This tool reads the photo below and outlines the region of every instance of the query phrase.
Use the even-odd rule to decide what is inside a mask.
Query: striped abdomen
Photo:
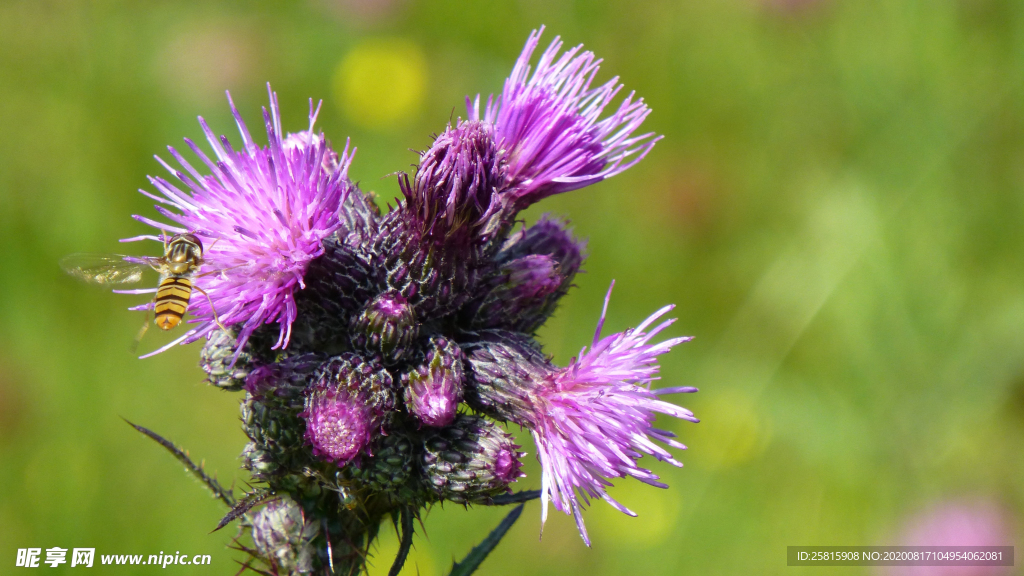
[[[187,310],[192,289],[192,283],[188,278],[171,276],[163,279],[160,283],[154,303],[155,321],[162,330],[169,330],[177,326],[185,314]]]

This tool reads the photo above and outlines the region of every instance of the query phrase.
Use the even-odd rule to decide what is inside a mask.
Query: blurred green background
[[[387,200],[397,194],[395,171],[406,170],[450,118],[464,114],[463,96],[498,91],[530,30],[540,24],[606,59],[601,79],[617,74],[654,109],[646,127],[666,136],[642,164],[607,182],[545,201],[525,215],[564,214],[591,244],[585,273],[540,335],[549,352],[563,364],[589,340],[609,281],[618,278],[607,329],[625,330],[665,303],[676,302],[679,321],[669,333],[697,337],[664,357],[662,385],[699,385],[701,393],[679,398],[703,423],[667,423],[690,447],[682,470],[653,463],[672,487],[665,491],[621,481],[612,494],[640,514],[629,519],[600,502],[585,515],[595,546],[584,547],[570,518],[554,513],[540,541],[538,504],[534,503],[482,568],[482,574],[818,574],[832,570],[785,567],[786,545],[899,544],[946,505],[975,510],[1000,544],[1021,544],[1016,528],[1024,503],[1024,6],[1012,0],[727,0],[712,2],[535,1],[477,3],[383,0],[149,2],[5,0],[0,6],[0,567],[12,574],[17,547],[96,547],[98,553],[211,553],[212,568],[169,567],[167,573],[234,574],[233,529],[208,534],[225,511],[166,453],[123,423],[129,418],[187,447],[225,482],[245,483],[236,458],[245,442],[237,417],[238,397],[203,385],[195,344],[140,362],[129,349],[143,316],[124,310],[141,298],[112,295],[65,278],[55,263],[66,252],[144,250],[115,241],[144,231],[129,214],[153,215],[150,201],[134,191],[162,171],[152,156],[187,136],[199,140],[198,113],[237,142],[223,93],[228,88],[250,126],[258,125],[268,80],[279,94],[286,131],[304,129],[308,97],[325,99],[319,125],[337,145],[349,136],[358,149],[351,176]],[[405,574],[440,575],[500,520],[503,510],[449,506],[431,510]],[[528,463],[521,488],[540,487],[532,440],[522,435]],[[373,573],[384,574],[398,543],[386,530]],[[155,567],[95,568],[94,573],[151,574]],[[158,347],[162,336],[150,331],[141,349]],[[845,568],[843,574],[871,574],[872,568]]]

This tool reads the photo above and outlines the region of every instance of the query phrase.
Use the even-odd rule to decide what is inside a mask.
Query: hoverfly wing
[[[144,257],[128,257],[122,255],[110,254],[75,253],[62,258],[59,263],[62,269],[71,276],[88,283],[104,285],[119,285],[139,282],[142,278],[144,271],[155,265],[157,259]]]

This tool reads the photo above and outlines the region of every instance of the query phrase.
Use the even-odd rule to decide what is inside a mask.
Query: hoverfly
[[[164,255],[160,257],[130,257],[114,254],[75,253],[60,259],[60,266],[68,274],[78,279],[89,283],[112,286],[139,282],[148,267],[154,270],[161,276],[152,302],[156,325],[163,330],[171,330],[181,322],[187,310],[193,288],[207,297],[216,322],[222,327],[209,296],[204,290],[193,284],[192,280],[199,275],[199,270],[203,262],[203,245],[196,235],[190,233],[174,234],[169,240],[164,234]],[[148,326],[148,321],[139,334],[138,341]],[[153,290],[131,291],[137,293],[151,292]]]

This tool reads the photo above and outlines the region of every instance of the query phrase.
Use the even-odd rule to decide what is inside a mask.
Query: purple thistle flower
[[[590,350],[583,349],[578,357],[535,389],[532,429],[542,467],[542,524],[546,519],[549,498],[558,510],[574,516],[581,535],[589,547],[590,542],[583,522],[581,500],[586,503],[589,497],[602,498],[618,510],[631,516],[637,515],[605,493],[611,479],[629,476],[654,486],[666,488],[651,471],[637,466],[636,462],[644,453],[681,468],[681,463],[651,439],[677,449],[686,449],[671,432],[654,429],[652,425],[657,412],[698,423],[691,411],[659,399],[659,395],[697,391],[692,386],[651,390],[650,385],[658,373],[657,356],[692,337],[674,338],[652,345],[650,340],[676,320],[669,319],[644,332],[674,307],[670,305],[658,310],[634,329],[600,338],[611,293],[610,287]]]
[[[321,164],[327,174],[333,174],[340,166],[340,158],[336,151],[331,148],[324,134],[313,132],[311,128],[310,130],[302,131],[295,133],[289,133],[282,141],[282,148],[286,153],[295,150],[303,151],[318,145],[326,146],[327,149],[323,157]]]
[[[310,99],[309,130],[283,138],[277,97],[268,84],[270,111],[262,110],[269,143],[267,147],[256,146],[229,95],[227,96],[243,142],[242,150],[233,149],[225,136],[217,138],[201,116],[199,121],[216,158],[211,160],[190,138],[184,141],[212,173],[203,176],[171,146],[168,151],[184,170],[178,170],[157,157],[158,161],[184,185],[185,192],[161,177],[150,177],[150,181],[163,196],[140,191],[160,203],[155,210],[177,225],[165,224],[137,215],[133,218],[163,231],[174,233],[192,232],[204,240],[203,270],[216,273],[196,277],[195,284],[210,296],[194,295],[190,304],[191,321],[200,324],[170,344],[146,356],[159,353],[180,342],[193,342],[217,327],[211,303],[223,325],[241,324],[238,335],[239,350],[258,326],[276,322],[280,327],[275,349],[287,346],[297,313],[294,295],[296,288],[304,288],[303,276],[311,260],[323,254],[323,241],[341,226],[339,211],[353,187],[346,175],[352,157],[347,145],[339,158],[321,134],[313,134],[312,128],[319,110]],[[155,236],[142,236],[124,240],[161,239]]]
[[[559,510],[574,516],[584,542],[590,543],[582,518],[582,508],[589,498],[602,498],[625,514],[636,515],[606,494],[610,479],[631,476],[654,486],[667,487],[650,471],[635,464],[645,453],[677,466],[683,465],[651,440],[657,440],[673,448],[685,449],[670,432],[651,427],[658,412],[697,423],[691,411],[658,399],[661,394],[696,392],[696,388],[681,387],[650,390],[650,383],[658,377],[657,356],[692,338],[682,336],[651,345],[650,340],[674,322],[672,318],[646,330],[674,307],[663,307],[634,329],[600,338],[611,293],[609,289],[590,351],[585,348],[566,368],[555,368],[541,352],[534,341],[520,334],[498,331],[481,331],[478,342],[467,344],[467,357],[472,370],[472,380],[467,392],[467,403],[481,412],[525,426],[532,431],[542,466],[542,522],[546,520],[549,500]]]
[[[616,77],[597,87],[590,87],[602,61],[579,45],[559,55],[563,44],[557,36],[540,58],[531,77],[530,61],[544,28],[531,34],[499,98],[490,97],[481,116],[479,94],[473,101],[467,98],[468,116],[494,125],[494,137],[502,154],[500,160],[505,165],[506,181],[502,202],[517,211],[546,197],[584,187],[623,172],[641,160],[661,137],[650,133],[633,136],[650,111],[641,97],[635,100],[632,91],[610,117],[600,118],[622,88]]]

